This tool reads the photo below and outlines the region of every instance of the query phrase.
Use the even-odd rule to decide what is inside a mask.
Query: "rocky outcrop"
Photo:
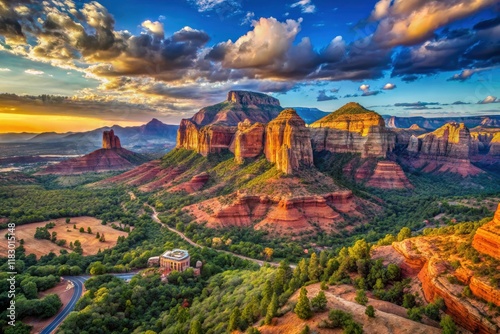
[[[234,153],[235,159],[238,163],[243,163],[245,158],[252,158],[256,157],[262,153],[264,148],[264,138],[265,126],[261,123],[256,123],[252,124],[247,118],[245,121],[238,124],[238,129],[229,148],[230,151]]]
[[[361,153],[362,157],[386,157],[387,152],[393,149],[395,144],[395,138],[394,134],[386,129],[383,118],[378,114],[372,111],[366,109],[357,103],[351,102],[334,112],[310,125],[313,144],[313,149],[318,152],[324,150],[336,153]]]
[[[103,132],[102,148],[83,156],[66,160],[56,164],[47,166],[46,168],[35,174],[38,175],[45,175],[49,174],[62,175],[70,175],[87,173],[92,172],[98,172],[119,171],[131,169],[147,161],[147,158],[139,154],[130,151],[121,147],[120,141],[118,137],[114,135],[114,130]]]
[[[189,181],[168,189],[169,192],[185,192],[189,194],[191,194],[198,191],[209,181],[210,177],[209,173],[204,172],[199,174],[192,177]]]
[[[433,172],[438,173],[449,172],[459,174],[463,176],[474,175],[481,173],[480,169],[471,164],[470,157],[478,154],[478,141],[472,137],[468,128],[462,123],[448,123],[433,132],[421,135],[417,137],[411,136],[407,149],[410,155],[410,165],[415,168],[421,168],[425,172]]]
[[[401,168],[398,164],[392,161],[379,161],[377,164],[373,173],[366,184],[366,185],[370,187],[374,187],[382,189],[408,189],[413,187],[407,178],[405,174]]]
[[[279,117],[268,123],[266,128],[265,141],[265,146],[264,150],[266,158],[271,162],[276,164],[277,169],[287,174],[291,174],[301,166],[305,166],[309,167],[313,165],[313,156],[310,135],[304,121],[297,114],[294,109],[286,109],[280,113]]]
[[[477,230],[473,240],[472,246],[478,251],[483,254],[487,254],[499,260],[500,260],[500,203],[492,221],[484,225]]]
[[[326,232],[337,231],[339,223],[344,221],[339,212],[350,214],[357,213],[355,199],[351,191],[340,191],[322,195],[315,195],[291,197],[272,197],[264,195],[258,195],[237,194],[236,198],[226,205],[225,200],[213,199],[183,208],[188,212],[195,216],[198,222],[206,222],[208,227],[214,228],[240,226],[251,227],[257,230],[262,229],[275,232],[281,235],[288,235],[304,233],[312,233],[318,229]]]
[[[226,101],[209,107],[203,108],[190,119],[183,119],[178,130],[177,141],[177,147],[194,150],[205,156],[210,153],[217,153],[223,150],[228,149],[238,129],[238,124],[247,120],[252,123],[258,122],[263,124],[267,123],[279,115],[282,109],[278,100],[270,96],[264,94],[244,91],[230,91]]]
[[[469,129],[478,126],[494,126],[498,127],[500,123],[500,116],[496,115],[494,116],[475,116],[453,117],[440,117],[436,118],[412,117],[386,116],[384,118],[387,127],[394,128],[409,128],[411,125],[416,124],[420,127],[431,131],[439,128],[450,122],[457,122],[464,123]]]
[[[102,146],[103,149],[112,149],[121,148],[121,144],[118,136],[115,136],[113,129],[108,131],[104,131],[103,133]]]
[[[425,299],[430,302],[439,298],[443,298],[446,308],[446,313],[450,314],[456,323],[468,330],[475,333],[497,333],[500,329],[498,325],[487,319],[495,313],[488,311],[487,303],[491,302],[498,305],[499,301],[500,291],[497,287],[493,287],[481,277],[468,264],[456,268],[451,265],[452,257],[444,249],[467,245],[468,241],[466,236],[450,234],[437,236],[418,237],[405,240],[401,242],[394,242],[391,247],[405,257],[405,267],[411,269],[404,272],[413,276],[416,269],[420,281]],[[468,285],[474,295],[484,300],[463,296],[464,285]],[[454,275],[461,283],[456,285],[449,277]],[[452,259],[461,264],[467,263],[466,259],[457,259],[456,257]]]

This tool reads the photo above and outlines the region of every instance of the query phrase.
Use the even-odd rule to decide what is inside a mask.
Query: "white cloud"
[[[0,68],[0,72],[9,72],[12,71],[8,68]]]
[[[164,28],[163,23],[162,23],[158,21],[153,22],[149,20],[145,20],[141,25],[143,28],[152,33],[155,35],[163,37],[164,35]]]
[[[494,103],[500,102],[499,98],[498,100],[495,96],[487,96],[486,98],[478,102],[481,104],[485,104]]]
[[[247,12],[241,23],[241,25],[244,25],[251,24],[251,21],[252,23],[254,16],[255,18],[255,14],[256,13],[248,11],[250,12]]]
[[[232,8],[235,9],[240,9],[241,7],[241,3],[237,0],[191,0],[192,3],[197,7],[199,12],[204,12],[213,10],[221,7],[222,6],[227,6],[228,9]]]
[[[291,6],[292,8],[299,7],[301,8],[302,13],[314,13],[316,10],[316,6],[310,1],[312,0],[301,0],[297,2],[292,4]]]
[[[359,90],[364,91],[369,91],[370,85],[364,84],[362,84],[359,88]]]
[[[24,73],[32,75],[43,75],[44,73],[43,71],[31,69],[27,69],[29,70],[25,70]]]
[[[391,90],[396,88],[396,85],[392,83],[388,83],[384,85],[382,89],[385,90]]]

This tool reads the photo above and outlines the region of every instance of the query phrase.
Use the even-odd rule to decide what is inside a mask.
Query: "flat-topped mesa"
[[[355,102],[351,102],[310,125],[314,151],[321,151],[325,150],[337,153],[361,153],[362,157],[386,157],[387,152],[393,149],[395,144],[395,135],[386,129],[384,119],[377,113],[367,109]]]
[[[273,97],[260,93],[244,91],[228,91],[227,101],[239,104],[250,105],[269,105],[280,106],[279,100]]]
[[[474,236],[473,240],[472,245],[475,249],[481,253],[487,254],[499,260],[500,260],[500,204],[499,204],[495,214],[493,220],[479,228]]]
[[[114,132],[111,128],[111,130],[103,132],[102,147],[104,149],[110,149],[121,148],[121,144],[118,136],[115,136]]]
[[[252,123],[260,123],[265,124],[278,116],[282,109],[278,100],[270,96],[264,94],[244,91],[229,91],[227,101],[203,108],[191,118],[182,120],[178,131],[177,140],[177,147],[194,150],[205,156],[210,153],[215,153],[229,148],[238,129],[238,124],[248,119]]]
[[[266,128],[264,152],[267,160],[276,164],[276,168],[287,174],[291,174],[302,166],[313,166],[313,157],[310,134],[303,121],[294,109],[284,109],[277,118],[268,123]]]

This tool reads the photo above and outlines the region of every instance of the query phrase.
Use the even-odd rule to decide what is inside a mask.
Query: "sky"
[[[0,132],[83,131],[110,124],[137,125],[154,118],[173,124],[192,115],[201,108],[224,100],[229,90],[246,90],[264,92],[278,98],[284,107],[310,107],[332,112],[351,100],[384,115],[437,117],[444,116],[492,115],[500,113],[500,3],[496,0],[389,0],[367,1],[313,0],[268,1],[260,0],[123,0],[83,1],[61,0],[0,0]]]

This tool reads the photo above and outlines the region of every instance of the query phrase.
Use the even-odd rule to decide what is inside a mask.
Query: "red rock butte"
[[[121,145],[120,140],[118,136],[115,136],[114,132],[111,128],[111,130],[103,132],[102,147],[104,149],[112,149],[121,148]]]

